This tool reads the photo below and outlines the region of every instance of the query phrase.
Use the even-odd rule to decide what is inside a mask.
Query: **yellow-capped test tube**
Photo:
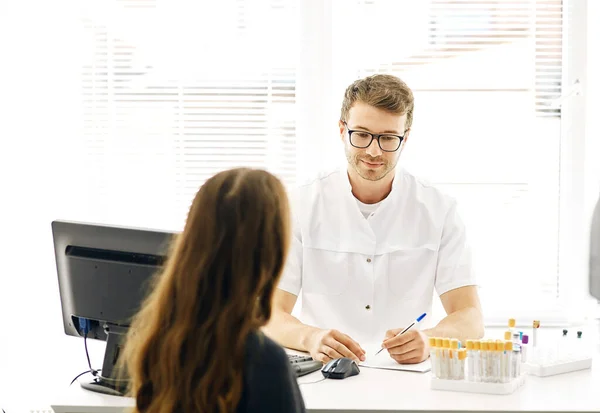
[[[452,377],[450,378],[457,380],[459,375],[459,371],[458,350],[458,340],[456,339],[451,339],[450,342],[450,352],[452,361],[451,362],[451,366],[449,370],[450,373]]]
[[[488,369],[488,377],[490,382],[496,382],[497,378],[497,357],[496,348],[497,348],[495,340],[489,340],[488,345],[488,358],[489,362]]]
[[[466,379],[469,381],[474,381],[474,373],[475,375],[474,368],[474,345],[473,340],[466,340],[466,353],[468,357],[466,362],[467,366],[466,371]]]
[[[489,380],[487,375],[489,362],[488,361],[488,342],[483,339],[480,343],[480,378],[482,382],[486,382]]]
[[[512,364],[513,342],[509,340],[504,342],[503,363],[502,382],[506,383],[510,381],[512,376]]]
[[[438,365],[438,361],[436,357],[436,337],[429,337],[429,342],[430,358],[432,374],[435,376],[433,377],[438,377],[437,370]]]
[[[465,349],[460,349],[458,352],[458,374],[457,380],[464,380],[465,378],[465,361],[467,358],[467,350]]]
[[[438,378],[442,378],[441,368],[444,361],[443,352],[443,340],[440,336],[435,338],[436,345],[436,349],[437,369],[437,376]]]
[[[505,341],[503,340],[496,340],[496,382],[502,382],[502,363],[504,351]]]
[[[443,360],[441,368],[442,378],[447,379],[451,378],[449,374],[450,374],[450,367],[451,363],[450,358],[450,342],[449,338],[442,338],[443,347],[442,345],[443,356]]]
[[[481,344],[479,340],[474,340],[473,344],[474,350],[474,381],[478,382],[481,381]]]

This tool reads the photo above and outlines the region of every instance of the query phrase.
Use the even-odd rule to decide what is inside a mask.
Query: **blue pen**
[[[419,316],[419,317],[403,330],[394,337],[397,337],[406,332],[419,323],[426,315],[426,312]],[[378,355],[384,348],[383,347],[374,355]]]

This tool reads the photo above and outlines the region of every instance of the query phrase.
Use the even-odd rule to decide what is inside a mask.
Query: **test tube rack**
[[[553,358],[540,359],[535,362],[528,362],[524,363],[524,368],[528,374],[543,377],[566,373],[591,368],[592,364],[592,358],[587,356],[573,354],[568,356]]]
[[[462,348],[456,338],[449,338],[429,337],[431,364],[431,388],[435,390],[442,390],[475,393],[496,394],[510,394],[523,384],[525,376],[521,369],[522,361],[520,347],[513,349],[513,341],[489,340],[466,340],[466,348]]]
[[[476,382],[464,380],[458,380],[440,379],[433,376],[431,380],[431,389],[438,390],[473,393],[478,393],[502,395],[510,394],[524,384],[525,378],[525,373],[519,376],[506,383]]]

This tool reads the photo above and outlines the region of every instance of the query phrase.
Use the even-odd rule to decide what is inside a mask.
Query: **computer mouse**
[[[325,378],[338,379],[342,379],[356,375],[360,374],[360,370],[357,364],[352,359],[348,358],[339,358],[330,361],[320,370]]]

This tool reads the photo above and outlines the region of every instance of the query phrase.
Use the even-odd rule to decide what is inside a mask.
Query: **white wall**
[[[62,0],[53,2],[31,1],[5,1],[0,7],[0,49],[2,53],[0,68],[0,216],[1,226],[0,247],[2,262],[0,273],[0,405],[10,412],[18,408],[45,406],[58,390],[67,386],[74,373],[86,369],[82,340],[67,337],[63,334],[50,226],[51,221],[59,216],[69,216],[69,211],[77,209],[77,191],[81,184],[77,178],[78,165],[74,155],[77,149],[79,109],[78,101],[80,97],[77,82],[72,82],[79,74],[76,66],[71,63],[70,51],[75,49],[77,28],[68,14],[76,2]],[[92,345],[92,350],[97,352],[97,345]],[[96,364],[102,361],[96,356]]]

